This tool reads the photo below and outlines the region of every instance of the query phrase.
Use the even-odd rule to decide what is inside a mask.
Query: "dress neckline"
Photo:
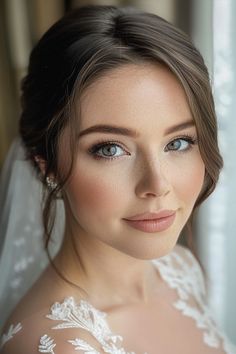
[[[233,354],[235,349],[229,342],[224,334],[213,320],[214,317],[211,312],[206,301],[206,290],[203,275],[199,264],[194,257],[191,251],[187,249],[183,249],[184,257],[174,250],[170,253],[158,259],[151,260],[161,277],[171,289],[175,290],[177,295],[177,300],[172,305],[185,316],[192,318],[195,322],[197,327],[202,331],[202,338],[204,343],[212,348],[219,348],[222,341],[224,350],[228,354]],[[62,303],[56,302],[51,307],[51,313],[45,316],[49,319],[61,322],[51,329],[75,328],[76,327],[86,329],[100,344],[106,353],[115,354],[136,354],[133,352],[127,353],[122,346],[123,337],[119,335],[113,334],[106,319],[107,313],[96,308],[88,300],[80,299],[77,303],[73,295],[64,299]],[[75,340],[70,343],[76,346],[75,350],[83,350],[90,347],[88,343],[80,340]],[[193,296],[197,306],[193,307],[191,300]],[[94,354],[100,353],[93,351]]]
[[[151,260],[163,280],[171,289],[175,290],[178,299],[172,304],[175,309],[179,311],[185,316],[192,318],[195,322],[197,327],[202,333],[202,340],[209,348],[221,348],[221,342],[226,354],[236,354],[236,347],[230,342],[213,320],[214,317],[211,312],[206,300],[206,290],[203,275],[199,264],[188,249],[184,248],[179,252],[175,249],[169,254],[158,259]],[[38,352],[55,354],[54,349],[56,346],[53,336],[53,330],[61,330],[65,328],[81,328],[87,331],[95,338],[106,353],[115,354],[136,354],[133,352],[126,352],[122,345],[123,337],[112,332],[106,319],[107,313],[93,306],[89,301],[83,299],[77,300],[72,296],[68,296],[61,302],[54,302],[50,309],[50,313],[46,315],[46,318],[54,322],[55,326],[49,328],[52,338],[45,334],[40,337],[40,343],[38,347]],[[79,338],[67,340],[75,349],[94,354],[100,354],[85,341]],[[2,346],[25,327],[23,322],[10,326],[8,331],[2,337]],[[194,298],[196,306],[191,303],[191,298]]]

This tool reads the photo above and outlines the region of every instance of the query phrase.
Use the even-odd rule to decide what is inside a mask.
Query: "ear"
[[[45,176],[46,167],[47,165],[45,160],[38,155],[37,155],[33,157],[35,158],[34,159],[40,170],[43,176],[44,174]]]

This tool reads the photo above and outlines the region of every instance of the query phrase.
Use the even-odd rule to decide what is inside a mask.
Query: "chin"
[[[123,248],[122,252],[128,255],[133,258],[141,260],[150,260],[157,259],[163,257],[172,252],[177,242],[178,238],[174,240],[169,240],[169,243],[165,240],[164,242],[160,242],[159,245],[155,245],[150,241],[149,240],[150,244],[145,246],[143,245],[138,249],[137,247],[130,250],[124,250]]]

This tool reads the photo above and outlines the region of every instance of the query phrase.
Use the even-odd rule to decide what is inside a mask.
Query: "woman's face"
[[[81,99],[80,134],[78,138],[78,151],[73,173],[65,189],[66,199],[67,221],[78,239],[86,240],[95,247],[103,247],[109,252],[121,252],[139,259],[151,259],[163,256],[171,251],[176,243],[180,232],[190,216],[195,202],[203,186],[205,167],[198,148],[196,130],[183,88],[172,73],[165,66],[151,64],[139,65],[129,64],[113,70],[99,79],[85,91]],[[159,220],[131,222],[125,220],[142,213],[159,213],[166,210],[169,217],[160,220],[161,214],[153,216]],[[148,219],[149,214],[138,219]],[[63,144],[59,156],[63,156]]]

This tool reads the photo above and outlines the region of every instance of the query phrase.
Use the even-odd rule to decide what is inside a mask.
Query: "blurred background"
[[[225,164],[219,183],[215,192],[201,208],[198,214],[195,232],[199,256],[207,272],[209,280],[209,301],[216,320],[232,341],[236,343],[236,307],[235,303],[236,293],[236,234],[235,230],[236,208],[236,159],[235,155],[236,121],[236,49],[235,45],[236,27],[236,1],[230,0],[95,0],[0,0],[0,169],[12,142],[17,135],[18,123],[20,108],[19,98],[20,90],[20,81],[27,69],[29,54],[33,46],[46,30],[67,11],[73,8],[88,4],[129,5],[158,14],[176,25],[189,34],[196,46],[202,53],[209,70],[213,88],[219,125],[219,141]]]

